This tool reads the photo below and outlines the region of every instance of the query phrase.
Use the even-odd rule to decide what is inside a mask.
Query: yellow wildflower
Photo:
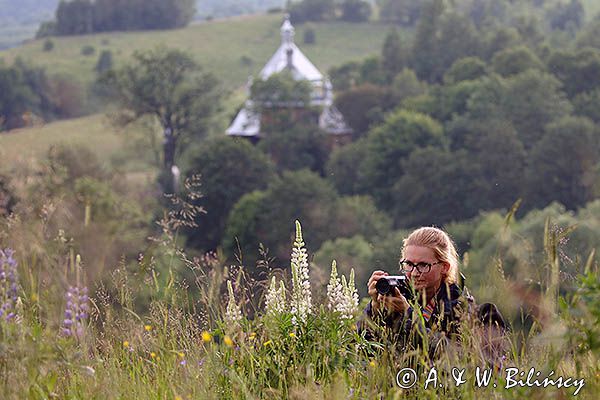
[[[210,342],[212,340],[212,336],[209,332],[205,331],[203,331],[201,337],[202,335],[202,341],[205,342]]]
[[[183,359],[185,356],[186,355],[182,352],[178,352],[178,356]]]
[[[123,341],[123,347],[129,347],[130,343],[127,341]]]
[[[257,333],[254,332],[250,333],[249,338],[250,340],[254,340],[256,338],[256,334]]]
[[[148,332],[152,330],[152,326],[150,325],[144,325],[144,330]]]
[[[155,357],[156,359],[156,353],[155,352],[151,352],[150,355],[150,357],[154,359]]]
[[[375,361],[371,360],[369,363],[369,364],[371,367],[375,367],[376,364]]]
[[[262,345],[267,346],[273,343],[271,342],[273,341],[269,340],[265,342],[263,342],[265,343]]]
[[[289,337],[293,338],[297,337],[296,336],[294,332],[290,332],[292,333],[289,333]]]
[[[230,336],[226,335],[224,338],[224,342],[228,347],[232,347],[233,345],[233,341]]]

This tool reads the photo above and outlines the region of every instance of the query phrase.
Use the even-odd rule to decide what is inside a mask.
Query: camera
[[[394,276],[384,276],[379,279],[376,283],[375,287],[378,293],[382,295],[389,295],[394,293],[394,288],[398,288],[401,294],[408,300],[412,299],[413,295],[410,285],[406,276],[404,275],[398,275]]]

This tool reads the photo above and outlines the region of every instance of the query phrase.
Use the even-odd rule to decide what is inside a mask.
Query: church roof
[[[261,79],[266,80],[273,74],[281,72],[287,68],[291,69],[295,79],[305,79],[311,81],[321,81],[324,77],[319,71],[301,51],[294,43],[282,43],[281,45],[274,54],[261,71],[260,74]],[[288,62],[288,53],[291,49],[291,63]]]
[[[241,109],[234,120],[230,127],[226,130],[226,134],[230,135],[241,136],[246,136],[251,137],[258,136],[260,132],[260,117],[257,113],[250,111],[247,107]]]
[[[260,72],[260,78],[266,80],[272,75],[280,72],[287,68],[291,70],[296,79],[305,79],[311,81],[319,81],[323,79],[323,75],[318,70],[294,43],[295,30],[290,21],[287,15],[280,29],[281,35],[281,45]]]

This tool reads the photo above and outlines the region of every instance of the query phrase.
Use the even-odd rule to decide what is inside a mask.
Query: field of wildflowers
[[[182,246],[179,231],[193,220],[190,215],[199,212],[184,199],[172,199],[180,206],[163,215],[151,240],[141,240],[139,232],[117,222],[142,220],[144,207],[135,208],[116,196],[94,195],[102,201],[91,210],[87,202],[72,202],[68,184],[55,175],[35,174],[21,181],[36,184],[20,191],[23,197],[33,193],[12,215],[0,216],[0,369],[1,399],[275,399],[395,399],[404,398],[519,399],[525,397],[535,399],[580,397],[594,399],[600,387],[600,274],[591,253],[573,284],[562,282],[561,244],[572,230],[553,230],[546,224],[544,265],[539,270],[550,271],[534,304],[539,308],[522,315],[508,335],[496,341],[494,335],[466,317],[459,338],[433,352],[419,349],[400,349],[383,336],[379,342],[366,340],[356,329],[367,300],[359,297],[353,269],[346,277],[333,259],[328,279],[310,262],[299,221],[296,225],[289,268],[275,268],[266,256],[253,269],[225,262],[220,254],[189,254]],[[493,282],[499,306],[516,293],[508,277],[501,275],[503,260],[499,254],[488,268],[491,276],[502,276]],[[118,258],[117,254],[126,254],[110,270],[96,270]],[[480,371],[492,372],[494,380],[484,383]],[[523,238],[506,236],[503,246]],[[132,260],[131,248],[142,249]],[[411,370],[417,378],[413,386]]]
[[[5,249],[0,252],[0,297],[2,301],[0,327],[0,366],[3,398],[64,399],[234,399],[286,398],[363,399],[434,398],[488,399],[553,398],[595,398],[600,388],[600,274],[590,260],[574,294],[559,298],[556,311],[545,327],[535,323],[527,332],[513,330],[506,339],[510,345],[500,366],[489,364],[489,344],[476,325],[465,323],[459,339],[431,358],[427,351],[416,349],[401,352],[386,343],[369,342],[356,332],[356,323],[362,312],[353,276],[338,276],[335,260],[327,288],[311,287],[309,263],[299,222],[292,251],[290,275],[273,269],[261,280],[252,280],[242,267],[223,265],[215,254],[189,258],[177,245],[176,234],[166,231],[159,248],[172,268],[161,275],[157,270],[158,256],[141,254],[135,269],[120,267],[112,275],[112,285],[102,282],[92,289],[85,284],[85,263],[71,252],[37,256],[39,249],[28,254]],[[175,276],[173,267],[184,264],[193,274],[193,288]],[[517,375],[508,379],[505,368],[517,368],[526,375],[534,368],[530,381]],[[494,378],[487,385],[479,381],[478,367],[491,372]],[[555,382],[540,388],[547,376],[554,380],[561,376],[561,386]],[[413,387],[410,383],[407,367],[415,371],[417,380]]]

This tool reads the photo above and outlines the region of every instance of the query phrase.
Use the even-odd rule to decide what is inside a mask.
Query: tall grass
[[[431,354],[429,347],[401,348],[387,340],[383,331],[381,341],[370,342],[356,332],[356,322],[361,316],[361,307],[355,308],[348,319],[332,309],[324,287],[311,286],[302,269],[308,267],[299,224],[292,259],[292,272],[270,269],[267,264],[259,280],[243,266],[224,265],[217,253],[193,257],[180,247],[177,231],[190,211],[183,198],[180,210],[165,217],[151,247],[133,263],[122,262],[106,281],[85,282],[85,253],[79,263],[73,249],[48,237],[43,223],[29,228],[42,230],[25,234],[16,226],[27,221],[16,216],[0,220],[0,245],[18,247],[19,286],[15,320],[0,319],[0,375],[3,398],[64,399],[250,399],[293,398],[355,399],[444,398],[479,399],[568,398],[576,388],[507,387],[505,368],[514,367],[526,373],[534,367],[540,381],[549,374],[586,380],[577,397],[594,399],[599,388],[600,364],[600,275],[590,256],[575,293],[560,297],[555,273],[550,274],[545,295],[550,303],[559,305],[548,322],[535,324],[524,333],[516,328],[505,337],[485,328],[466,315],[459,335]],[[68,286],[90,286],[90,310],[81,335],[61,335]],[[264,298],[272,277],[286,286],[282,309],[264,309]],[[411,367],[418,375],[417,385],[404,389],[397,384],[398,371]],[[484,387],[476,387],[476,367],[492,371],[496,379]],[[555,260],[557,237],[548,231],[546,241],[547,261]],[[308,287],[314,299],[301,318],[299,302],[306,300]],[[465,382],[456,386],[456,369],[464,369]],[[510,284],[497,283],[504,296],[511,296]]]

